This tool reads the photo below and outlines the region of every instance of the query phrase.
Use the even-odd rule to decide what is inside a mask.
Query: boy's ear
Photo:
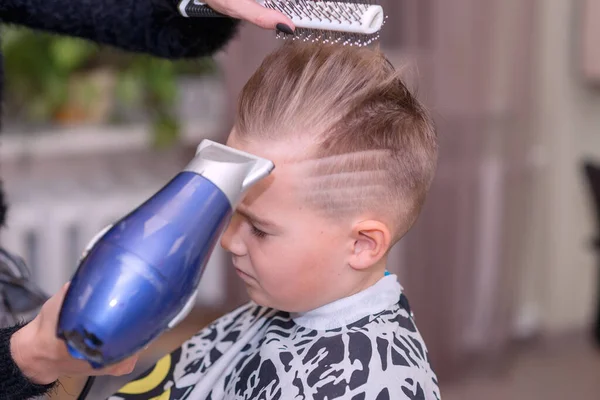
[[[387,252],[391,243],[391,233],[387,226],[381,222],[374,220],[360,221],[353,227],[352,234],[353,245],[349,263],[352,268],[359,270],[363,270],[368,268],[380,261]]]

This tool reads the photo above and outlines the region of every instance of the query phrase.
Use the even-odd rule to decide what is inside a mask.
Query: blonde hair
[[[288,141],[300,138],[310,142],[308,161],[303,162],[311,170],[303,191],[309,201],[332,216],[348,213],[366,212],[380,214],[393,224],[398,238],[410,228],[419,214],[435,172],[438,148],[434,126],[425,109],[408,89],[391,64],[379,50],[342,46],[291,42],[282,46],[269,55],[246,84],[240,94],[235,130],[240,139],[254,139]]]

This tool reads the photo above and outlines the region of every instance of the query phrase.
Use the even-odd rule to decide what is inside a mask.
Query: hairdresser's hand
[[[254,0],[203,0],[212,8],[221,13],[235,18],[244,20],[266,29],[278,29],[286,33],[291,34],[295,28],[293,23],[290,18],[275,10],[266,8],[260,5]]]
[[[102,370],[95,370],[86,362],[72,358],[68,352],[65,343],[56,337],[56,329],[59,311],[68,286],[66,284],[60,291],[46,302],[35,319],[15,333],[11,339],[11,352],[16,363],[24,374],[33,382],[42,385],[52,383],[61,376],[122,375],[130,373],[136,365],[137,355],[118,364]]]

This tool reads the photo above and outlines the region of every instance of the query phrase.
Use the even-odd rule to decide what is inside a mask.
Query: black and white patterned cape
[[[395,275],[389,275],[367,290],[304,314],[290,314],[250,303],[222,317],[184,343],[180,348],[163,358],[150,370],[112,396],[109,400],[192,400],[251,400],[258,399],[307,400],[312,399],[393,400],[441,400],[436,377],[430,366],[427,349],[409,313],[399,301],[402,289]]]

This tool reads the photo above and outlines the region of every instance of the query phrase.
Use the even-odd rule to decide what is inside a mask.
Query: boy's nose
[[[230,223],[221,238],[221,246],[226,250],[237,256],[242,256],[246,254],[245,246],[239,235],[240,223],[242,221],[242,217],[235,213],[232,218]]]

